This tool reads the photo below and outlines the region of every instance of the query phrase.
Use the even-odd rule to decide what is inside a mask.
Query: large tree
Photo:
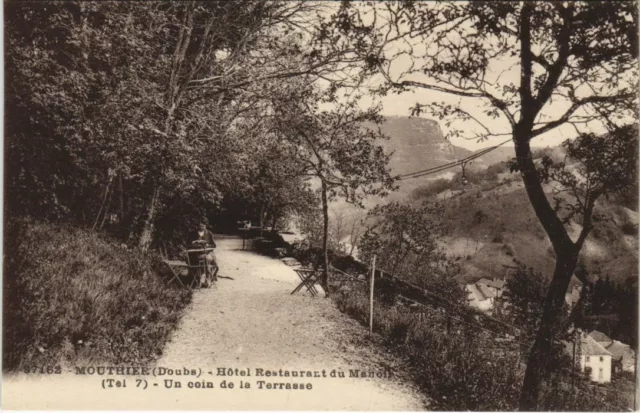
[[[347,202],[360,205],[363,198],[370,195],[385,195],[390,190],[394,189],[394,181],[388,168],[389,156],[378,142],[385,137],[377,126],[382,120],[375,107],[364,111],[358,108],[357,99],[351,99],[339,101],[333,91],[320,92],[313,88],[300,91],[303,99],[286,99],[277,106],[276,116],[280,134],[288,143],[294,152],[293,160],[300,166],[302,175],[315,179],[318,185],[322,203],[324,263],[321,284],[328,294],[328,277],[329,261],[328,252],[329,230],[329,202],[337,197],[341,197]]]
[[[256,1],[252,2],[197,2],[175,3],[175,28],[169,40],[170,50],[162,56],[166,67],[156,84],[159,94],[156,102],[160,110],[157,117],[151,120],[145,128],[161,137],[162,146],[169,147],[167,151],[172,158],[176,155],[175,147],[181,145],[187,136],[189,144],[197,140],[192,137],[226,137],[226,132],[244,106],[238,102],[238,94],[260,80],[268,80],[286,73],[288,69],[264,59],[278,57],[279,50],[269,53],[272,49],[268,39],[283,28],[279,27],[303,7],[300,3]],[[156,163],[155,173],[151,174],[149,184],[153,189],[148,204],[139,244],[145,250],[151,242],[158,198],[165,192],[176,188],[176,182],[167,182],[173,171],[166,166],[166,159]],[[211,117],[211,112],[218,112],[222,103],[227,103],[219,117]],[[234,109],[230,119],[224,119],[224,111],[230,107]],[[255,71],[260,65],[261,73]]]
[[[416,103],[414,114],[425,112],[440,119],[446,119],[449,135],[484,140],[500,136],[510,136],[514,142],[517,165],[533,210],[549,238],[556,257],[555,269],[545,298],[540,325],[529,357],[519,407],[524,410],[537,410],[540,385],[548,370],[554,325],[561,313],[565,293],[586,239],[593,227],[592,219],[593,207],[599,196],[616,189],[601,168],[588,172],[597,185],[573,191],[580,196],[568,202],[572,207],[561,210],[547,198],[543,181],[546,177],[532,159],[531,140],[558,129],[576,135],[594,131],[609,138],[598,146],[620,143],[630,145],[628,155],[637,152],[624,126],[636,121],[637,89],[638,16],[635,2],[565,3],[549,2],[431,3],[405,2],[369,6],[348,3],[343,6],[343,21],[333,26],[334,33],[348,35],[353,32],[365,35],[354,47],[362,53],[369,65],[367,70],[378,72],[385,80],[380,90],[384,93],[417,90],[431,91],[430,101]],[[576,240],[569,237],[563,212],[580,210],[582,229]],[[614,147],[617,158],[609,167],[624,177],[634,165],[634,156],[625,156]],[[590,155],[592,151],[574,151],[575,156]],[[562,183],[572,185],[569,175],[565,175]],[[597,166],[592,157],[589,168]]]
[[[371,222],[363,236],[361,248],[362,258],[366,261],[374,255],[378,256],[378,267],[391,276],[407,276],[434,272],[433,265],[444,261],[444,256],[438,248],[436,241],[437,236],[442,234],[442,225],[438,222],[443,208],[435,203],[424,202],[419,208],[415,208],[395,202],[385,205],[379,205],[370,211],[369,218]]]
[[[224,139],[230,137],[227,129],[237,114],[248,104],[240,92],[203,97],[213,82],[228,82],[234,75],[240,82],[253,75],[250,71],[229,73],[230,68],[247,59],[244,53],[255,44],[255,35],[268,23],[277,24],[288,5],[255,2],[237,7],[230,3],[147,3],[79,2],[35,3],[11,2],[7,5],[7,75],[12,87],[7,94],[9,105],[7,128],[8,190],[11,194],[11,212],[39,215],[46,218],[80,220],[94,226],[106,216],[110,206],[118,196],[120,220],[133,229],[143,227],[139,245],[147,247],[155,218],[161,211],[161,206],[173,199],[215,198],[218,181],[231,148]],[[216,168],[211,168],[212,151],[217,155]],[[206,77],[208,82],[191,84]]]
[[[146,250],[156,235],[157,222],[161,221],[163,239],[176,237],[171,228],[185,227],[174,217],[200,215],[219,206],[222,198],[240,188],[251,187],[254,167],[262,152],[246,157],[262,137],[257,132],[269,111],[269,100],[298,76],[329,79],[333,70],[344,63],[340,48],[316,48],[311,41],[322,24],[311,15],[323,5],[300,2],[278,2],[258,0],[249,2],[83,2],[77,1],[40,3],[8,2],[6,6],[7,132],[7,204],[11,213],[36,215],[48,219],[64,219],[99,229],[112,220],[121,235]]]

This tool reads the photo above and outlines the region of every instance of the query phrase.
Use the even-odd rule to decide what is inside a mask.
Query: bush
[[[378,278],[374,284],[374,294],[376,303],[388,306],[392,306],[396,301],[398,294],[396,286],[387,278]]]
[[[637,235],[638,233],[638,226],[630,222],[625,222],[621,227],[622,232],[626,235]]]
[[[443,191],[454,188],[457,185],[450,180],[442,178],[432,181],[413,190],[411,195],[412,199],[417,200],[428,198],[434,196]]]
[[[415,380],[432,402],[430,410],[513,410],[517,405],[519,388],[522,378],[522,371],[514,367],[517,363],[517,354],[496,350],[495,344],[489,347],[486,340],[481,340],[476,331],[468,334],[447,334],[444,328],[443,316],[433,309],[422,315],[424,322],[418,322],[415,315],[401,311],[397,306],[378,305],[374,306],[374,331],[380,334],[389,347],[408,360]],[[368,297],[364,287],[334,295],[338,308],[364,324],[368,324]]]
[[[167,286],[152,268],[158,268],[158,259],[147,258],[118,246],[90,232],[72,227],[24,221],[19,221],[5,226],[5,249],[4,278],[3,369],[7,371],[31,365],[73,364],[82,361],[114,364],[147,362],[159,356],[172,330],[177,326],[181,313],[190,302],[191,292]]]
[[[353,256],[347,255],[341,255],[336,257],[331,261],[331,265],[336,268],[347,273],[357,275],[365,275],[369,273],[368,267],[364,264],[356,260]]]
[[[491,179],[497,179],[497,175],[501,173],[507,172],[509,169],[509,163],[505,161],[501,162],[499,162],[491,165],[487,168],[486,172],[487,176]]]
[[[480,224],[484,222],[488,217],[488,215],[484,212],[482,210],[478,210],[474,213],[473,220],[474,224]]]
[[[526,360],[526,353],[517,341],[499,342],[494,335],[457,321],[447,330],[446,314],[439,310],[425,307],[419,317],[396,305],[391,306],[376,302],[374,309],[374,331],[382,336],[385,345],[408,362],[412,369],[413,378],[431,402],[429,410],[481,411],[506,410],[517,410],[524,369],[522,361]],[[601,411],[622,410],[621,403],[589,392],[589,380],[576,380],[575,386],[570,386],[571,378],[569,372],[554,374],[541,389],[540,409],[563,411]],[[368,327],[369,299],[365,284],[355,288],[341,291],[333,297],[339,309]]]

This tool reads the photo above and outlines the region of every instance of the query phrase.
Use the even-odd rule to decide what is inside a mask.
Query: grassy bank
[[[34,366],[96,362],[115,364],[131,364],[148,362],[158,357],[170,333],[176,326],[182,312],[191,300],[190,292],[165,285],[158,272],[161,267],[151,258],[129,250],[85,230],[64,226],[24,221],[19,221],[5,225],[3,294],[4,298],[3,349],[3,371],[9,371]]]
[[[512,410],[516,405],[521,375],[518,370],[510,367],[517,365],[516,354],[503,351],[492,351],[487,348],[488,342],[482,334],[461,326],[455,333],[447,334],[445,317],[436,311],[422,312],[418,314],[413,314],[403,311],[401,307],[376,304],[374,311],[374,331],[382,336],[385,344],[400,356],[407,359],[413,367],[412,371],[415,380],[432,401],[429,409],[440,410]],[[333,297],[339,309],[364,324],[368,324],[369,300],[365,285],[352,287],[349,291],[342,290]]]

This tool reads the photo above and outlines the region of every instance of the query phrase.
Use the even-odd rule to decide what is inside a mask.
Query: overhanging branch
[[[543,126],[537,129],[533,130],[531,136],[534,137],[547,132],[569,121],[571,117],[577,110],[586,105],[594,103],[617,103],[628,99],[632,99],[636,96],[631,93],[622,93],[622,94],[610,96],[592,96],[574,101],[571,107],[559,118],[553,121],[548,122]]]

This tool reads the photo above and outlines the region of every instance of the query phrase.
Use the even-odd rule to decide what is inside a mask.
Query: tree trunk
[[[119,204],[120,209],[119,224],[121,225],[124,220],[125,211],[124,204],[124,196],[123,189],[122,174],[118,174]]]
[[[105,208],[99,229],[102,230],[104,226],[107,216],[109,213],[112,197],[114,191],[112,189],[109,193]]]
[[[264,204],[262,204],[260,209],[259,218],[260,233],[260,237],[264,236],[263,235],[264,217],[265,208]]]
[[[556,212],[548,202],[538,175],[531,153],[528,136],[520,131],[516,131],[515,138],[517,160],[528,197],[536,215],[548,236],[552,244],[556,257],[556,263],[552,280],[548,289],[538,331],[528,358],[526,371],[520,397],[519,410],[524,411],[530,411],[537,410],[539,394],[542,381],[546,376],[550,366],[545,362],[551,359],[554,328],[562,314],[564,299],[568,286],[577,264],[579,250],[568,235]]]
[[[328,247],[328,239],[329,217],[328,205],[327,192],[328,190],[326,182],[322,179],[322,199],[323,221],[323,253],[324,257],[323,270],[321,280],[321,286],[325,291],[326,295],[329,295],[328,282],[328,270],[329,266]]]
[[[150,201],[148,211],[139,241],[139,247],[143,252],[147,252],[152,240],[154,228],[154,221],[158,197],[159,197],[159,187],[155,186],[152,197]]]
[[[112,176],[109,176],[109,180],[108,181],[100,208],[95,219],[94,223],[92,227],[93,232],[96,228],[98,224],[100,217],[103,212],[103,207],[104,209],[107,199],[108,196],[111,192]]]
[[[356,215],[355,217],[354,215],[350,234],[350,247],[349,256],[353,256],[355,249],[359,239],[359,227],[358,229],[359,223]]]
[[[182,91],[187,82],[180,84],[180,77],[186,54],[187,49],[191,40],[191,36],[193,27],[193,13],[194,3],[189,3],[186,7],[185,13],[183,17],[183,23],[180,27],[179,36],[174,50],[169,83],[167,87],[166,102],[167,113],[164,122],[164,135],[168,140],[172,134],[176,111],[180,104]],[[148,207],[146,219],[139,240],[139,247],[143,252],[147,251],[152,241],[154,229],[154,222],[160,188],[160,181],[156,181],[152,197]],[[160,177],[164,177],[164,165],[161,170]]]
[[[576,266],[578,257],[577,253],[567,251],[563,257],[559,258],[556,262],[553,278],[547,294],[538,331],[528,359],[520,398],[519,411],[534,411],[539,410],[538,402],[541,384],[549,372],[549,361],[553,350],[554,330],[557,321],[563,310],[564,296]]]

